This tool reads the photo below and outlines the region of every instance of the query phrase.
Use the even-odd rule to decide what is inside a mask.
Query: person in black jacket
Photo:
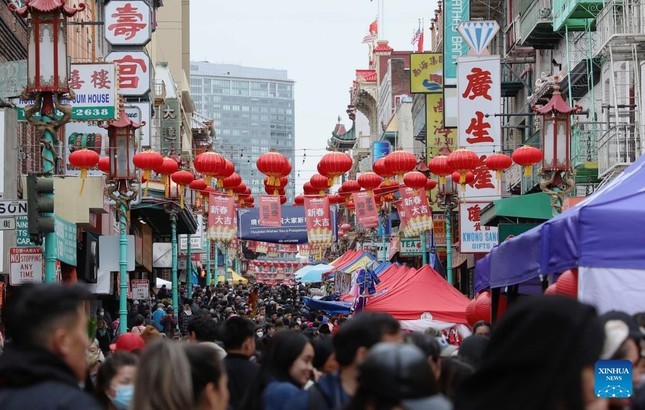
[[[259,365],[249,360],[256,352],[255,339],[255,331],[256,325],[249,319],[238,316],[233,316],[226,320],[223,324],[221,332],[221,336],[227,355],[224,359],[224,363],[228,377],[228,387],[230,395],[230,406],[233,410],[238,409],[249,387],[259,372]]]
[[[97,410],[101,408],[93,397],[81,390],[81,383],[86,379],[87,365],[86,353],[89,346],[88,327],[88,318],[84,309],[84,302],[88,296],[82,287],[75,285],[61,285],[44,284],[40,285],[24,285],[19,288],[14,289],[3,312],[3,317],[9,341],[3,354],[0,358],[0,409],[74,409]]]

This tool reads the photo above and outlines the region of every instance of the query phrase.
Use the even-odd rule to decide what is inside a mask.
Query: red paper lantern
[[[557,295],[557,282],[555,283],[553,283],[547,287],[548,288],[544,291],[544,295]]]
[[[323,156],[317,166],[317,169],[320,174],[329,178],[329,186],[332,186],[337,183],[338,177],[349,171],[353,164],[352,158],[347,154],[340,152],[330,152]]]
[[[350,210],[354,210],[355,208],[355,206],[354,202],[350,200],[345,203],[345,207]]]
[[[194,179],[194,174],[188,171],[184,170],[179,170],[181,171],[174,172],[171,176],[172,181],[179,185],[180,191],[180,200],[181,208],[184,209],[184,194],[185,186],[189,185]]]
[[[239,174],[238,174],[234,172],[229,176],[227,177],[222,179],[222,187],[223,189],[231,191],[242,183],[242,179]]]
[[[415,155],[409,152],[401,150],[397,150],[387,155],[384,159],[384,164],[386,168],[391,174],[400,177],[407,172],[413,171],[417,163],[417,160]]]
[[[578,294],[578,268],[573,268],[575,269],[568,270],[561,274],[556,283],[556,294],[570,297],[577,298]]]
[[[436,175],[440,178],[440,184],[445,184],[445,177],[451,174],[453,171],[448,162],[448,156],[444,155],[440,155],[433,158],[429,161],[428,166],[431,172]]]
[[[297,206],[303,206],[304,204],[304,195],[297,195],[294,199],[294,205]]]
[[[478,167],[481,163],[479,156],[474,151],[462,148],[451,153],[448,157],[448,164],[453,171],[453,176],[455,171],[460,174],[459,182],[462,186],[466,183],[465,181],[467,173],[472,171]]]
[[[328,189],[329,185],[329,178],[320,174],[316,173],[316,174],[312,175],[310,179],[311,184],[314,189],[318,190],[321,195],[325,192],[324,191]]]
[[[471,327],[475,323],[482,320],[488,322],[492,322],[492,304],[491,291],[487,290],[480,293],[472,300],[471,300],[466,309],[466,318]],[[506,311],[507,305],[506,295],[500,295],[497,315],[497,319]]]
[[[101,157],[98,162],[98,166],[99,170],[107,174],[109,174],[110,170],[110,162],[109,157]]]
[[[268,195],[272,195],[276,196],[281,195],[279,196],[285,195],[285,189],[283,188],[278,187],[274,187],[267,185],[265,185],[265,191]]]
[[[196,191],[201,191],[206,190],[207,186],[206,182],[202,179],[196,179],[189,183],[189,189]]]
[[[233,193],[240,195],[240,194],[244,194],[245,192],[248,188],[244,182],[240,182],[236,187],[232,188]],[[249,192],[250,194],[250,189]]]
[[[378,175],[385,179],[389,178],[393,175],[386,166],[385,163],[385,158],[381,158],[379,159],[373,163],[372,167],[374,172]]]
[[[339,204],[344,202],[344,198],[341,195],[335,194],[331,195],[328,195],[329,203],[332,204]]]
[[[162,180],[164,184],[167,182],[167,177],[173,173],[178,171],[178,162],[173,159],[169,157],[164,157],[162,163],[159,167],[158,167],[153,170],[158,174],[162,175]]]
[[[282,205],[286,203],[287,201],[286,195],[280,195],[280,204]]]
[[[451,176],[453,181],[462,181],[463,178],[463,183],[460,182],[462,186],[462,188],[466,186],[465,185],[473,183],[475,179],[474,174],[474,173],[470,171],[465,174],[462,179],[462,175],[461,175],[457,171],[453,172]]]
[[[422,173],[418,171],[413,171],[404,173],[403,182],[406,186],[415,190],[421,189],[426,187],[426,185],[428,178]]]
[[[378,188],[374,190],[375,196],[375,200],[388,203],[394,201],[396,198],[396,192],[398,192],[398,188],[394,186],[390,185],[385,181],[380,184]]]
[[[272,181],[270,179],[270,177],[266,176],[263,181],[265,186],[274,186],[280,188],[285,188],[288,184],[288,177],[286,176],[279,177]],[[273,183],[277,185],[271,185],[270,182],[271,182]]]
[[[345,231],[349,231],[351,229],[351,225],[347,223],[344,223],[340,226],[340,230]]]
[[[80,194],[82,195],[84,186],[85,180],[87,176],[87,170],[94,167],[99,163],[100,157],[98,153],[92,150],[84,149],[73,151],[69,156],[69,161],[71,165],[80,168],[81,186]]]
[[[147,151],[140,152],[134,155],[133,160],[133,164],[138,168],[144,171],[143,177],[147,180],[151,179],[150,178],[151,171],[162,165],[164,159],[162,155],[152,150],[145,150]]]
[[[516,149],[512,154],[512,160],[517,164],[524,167],[524,176],[531,176],[532,172],[532,166],[536,165],[542,161],[543,155],[542,151],[537,148],[530,146],[526,145]]]
[[[433,189],[437,186],[437,181],[436,181],[433,179],[428,178],[426,181],[426,185],[425,187],[426,191],[429,191]]]
[[[311,182],[308,181],[303,184],[303,191],[305,195],[318,195],[318,190],[316,189],[312,186]]]
[[[357,181],[353,180],[350,180],[343,182],[341,186],[342,192],[344,194],[350,194],[354,192],[357,192],[361,190],[361,187]]]
[[[501,175],[503,171],[507,169],[511,166],[513,162],[511,158],[507,155],[499,153],[494,153],[494,154],[484,159],[484,163],[489,170],[496,171],[496,176],[498,181],[501,180]]]
[[[207,151],[196,156],[193,162],[195,170],[205,176],[207,185],[210,185],[212,178],[217,177],[222,174],[226,165],[226,159],[218,153]]]
[[[358,175],[357,182],[359,183],[360,187],[366,190],[373,190],[379,186],[382,181],[382,179],[377,173],[373,172],[365,172]]]
[[[259,171],[269,177],[269,185],[274,186],[279,186],[279,177],[286,176],[291,172],[291,166],[285,156],[277,152],[269,152],[263,154],[257,159],[256,164]]]

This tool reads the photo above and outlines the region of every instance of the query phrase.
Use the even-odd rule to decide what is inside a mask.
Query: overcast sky
[[[355,69],[368,68],[368,46],[361,41],[368,32],[368,26],[378,16],[380,0],[236,0],[191,0],[191,60],[288,70],[289,79],[295,80],[296,126],[296,193],[302,192],[302,185],[314,172],[339,115],[349,129],[350,122],[344,111],[349,102],[349,90],[355,77]],[[387,39],[395,50],[412,50],[411,39],[419,24],[419,19],[424,19],[426,30],[437,6],[436,0],[381,0],[383,21],[379,37]],[[429,47],[429,31],[425,30],[426,51]]]

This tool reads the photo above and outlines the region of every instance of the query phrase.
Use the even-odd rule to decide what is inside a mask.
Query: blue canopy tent
[[[544,223],[495,247],[476,267],[475,287],[477,291],[489,288],[500,288],[534,281],[542,275],[556,274],[575,267],[645,270],[645,250],[642,228],[645,224],[645,156],[641,156],[637,161],[595,193],[567,211]]]
[[[308,265],[298,270],[294,275],[297,280],[303,283],[311,283],[322,282],[322,275],[334,269],[333,265],[320,264],[315,265]]]
[[[321,300],[313,299],[309,297],[303,297],[303,301],[308,308],[312,310],[321,310],[331,315],[340,314],[349,315],[352,303],[348,302],[336,301],[325,301]]]

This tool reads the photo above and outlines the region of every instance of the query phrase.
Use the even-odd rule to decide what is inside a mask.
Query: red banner
[[[209,239],[219,242],[229,242],[237,238],[237,220],[235,208],[235,199],[231,196],[211,193],[209,197],[208,218],[208,229]]]
[[[352,198],[355,205],[355,211],[358,223],[366,228],[374,228],[379,226],[379,218],[374,198],[372,191],[360,191],[352,193]]]
[[[258,220],[260,226],[275,227],[281,227],[281,210],[280,197],[272,195],[261,195],[259,203],[259,222]]]
[[[329,201],[327,197],[305,197],[304,201],[305,213],[305,218],[307,227],[308,243],[311,244],[329,244],[333,243],[333,235],[331,223],[331,218],[329,205]]]
[[[427,199],[424,189],[415,190],[411,188],[404,187],[400,188],[401,203],[407,218],[407,220],[405,236],[417,236],[423,232],[431,230],[433,226],[432,213],[432,209],[429,205]]]
[[[407,226],[407,217],[406,210],[404,206],[402,201],[398,201],[394,203],[396,207],[400,222],[399,229],[400,232],[405,233]]]

